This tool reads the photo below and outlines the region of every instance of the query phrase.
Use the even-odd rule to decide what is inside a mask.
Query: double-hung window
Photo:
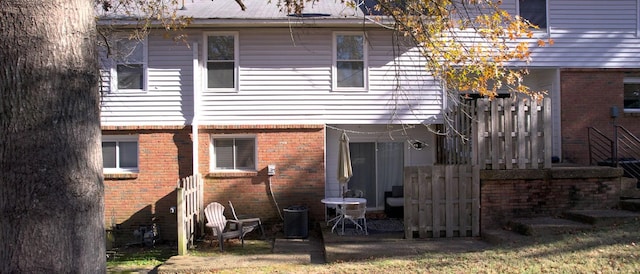
[[[102,152],[104,171],[106,173],[138,172],[138,136],[115,136],[103,135],[102,146]]]
[[[334,54],[333,77],[333,86],[334,90],[365,90],[367,86],[367,77],[366,42],[364,34],[360,32],[344,33],[346,32],[339,32],[334,34]]]
[[[526,19],[533,24],[538,26],[541,29],[547,29],[547,11],[546,0],[519,0],[519,14],[521,17]]]
[[[112,70],[113,80],[114,85],[111,90],[126,91],[141,91],[146,90],[147,64],[147,51],[146,40],[141,41],[136,39],[123,38],[116,41],[115,45],[115,49],[113,57],[114,61],[114,66]]]
[[[624,112],[640,112],[640,78],[636,77],[624,78]]]
[[[231,32],[224,32],[220,33],[213,33],[205,34],[207,47],[205,53],[206,66],[207,88],[217,91],[236,91],[238,83],[238,34]]]
[[[238,170],[255,171],[256,167],[256,152],[255,137],[251,136],[212,136],[212,151],[211,155],[213,156],[212,165],[212,170],[220,171],[223,170]]]

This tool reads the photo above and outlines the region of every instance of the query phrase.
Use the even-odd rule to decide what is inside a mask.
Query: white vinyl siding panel
[[[554,40],[554,45],[541,48],[534,48],[531,66],[546,67],[606,68],[636,68],[640,62],[640,39],[637,34],[638,30],[637,0],[586,1],[570,0],[553,0],[548,2],[549,8],[549,37]],[[541,37],[546,39],[546,35]]]
[[[257,29],[241,30],[239,34],[240,61],[239,92],[232,94],[217,93],[208,91],[203,93],[200,121],[204,124],[270,124],[331,123],[335,124],[356,123],[381,124],[394,123],[412,123],[438,120],[442,108],[440,89],[427,79],[423,64],[415,60],[411,60],[409,70],[401,73],[398,79],[394,77],[396,69],[393,65],[391,33],[384,31],[368,31],[369,90],[363,91],[333,91],[331,86],[332,46],[332,31],[319,29],[292,29],[283,28],[271,30]],[[410,59],[415,59],[414,53],[404,53],[401,62],[406,62]],[[396,80],[407,83],[401,91],[396,91]],[[405,98],[419,99],[406,103]]]
[[[103,93],[102,104],[102,125],[185,125],[190,123],[193,116],[193,53],[187,44],[151,35],[148,42],[148,88],[145,92],[111,93]]]

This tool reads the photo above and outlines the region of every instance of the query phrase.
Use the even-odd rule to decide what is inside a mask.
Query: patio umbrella
[[[341,188],[342,192],[341,196],[344,195],[345,188],[348,181],[349,181],[353,174],[350,155],[349,146],[349,139],[344,131],[343,131],[342,135],[340,139],[339,149],[338,170],[338,181]]]

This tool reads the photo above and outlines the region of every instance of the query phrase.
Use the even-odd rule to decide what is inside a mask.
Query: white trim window
[[[227,136],[229,135],[219,136],[213,135],[211,138],[211,154],[212,158],[211,165],[211,170],[218,171],[256,171],[256,141],[255,136],[243,135],[239,135]]]
[[[336,32],[333,36],[333,53],[332,82],[333,90],[346,91],[351,90],[362,91],[367,89],[368,81],[367,49],[365,35],[361,32]]]
[[[140,40],[134,39],[122,38],[115,41],[112,59],[113,63],[111,70],[112,80],[112,90],[127,92],[141,92],[147,90],[147,61],[148,55],[147,44],[147,40]]]
[[[625,77],[624,80],[624,112],[640,112],[640,77]]]
[[[238,88],[238,76],[239,66],[238,57],[239,55],[238,32],[214,32],[212,33],[205,33],[205,42],[206,48],[204,52],[206,84],[207,89],[219,92],[235,92]]]
[[[138,136],[129,136],[103,135],[102,140],[103,173],[129,173],[138,172],[138,161],[139,157],[138,140]]]
[[[528,20],[533,24],[538,26],[542,30],[547,29],[548,23],[548,15],[547,0],[518,0],[518,12],[519,16]]]

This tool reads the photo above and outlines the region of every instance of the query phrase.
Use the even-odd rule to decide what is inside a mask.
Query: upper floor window
[[[366,88],[367,81],[366,44],[364,35],[361,33],[336,33],[334,36],[334,60],[333,83],[334,89],[342,89],[346,90],[351,89],[358,90],[362,90]]]
[[[212,170],[250,170],[255,171],[256,166],[255,137],[249,136],[240,136],[234,137],[224,136],[213,136],[212,139]]]
[[[237,87],[238,55],[238,33],[213,33],[206,36],[207,44],[206,54],[207,88],[221,90],[235,91]]]
[[[547,13],[546,0],[519,0],[519,15],[524,18],[528,20],[533,24],[538,26],[541,30],[547,28]]]
[[[640,78],[624,78],[624,107],[625,111],[632,112],[640,112]]]
[[[146,89],[147,53],[146,44],[146,40],[142,41],[134,39],[123,38],[116,41],[114,53],[114,68],[112,69],[113,81],[115,84],[115,90],[122,90],[141,91]]]
[[[103,135],[102,146],[102,152],[104,172],[108,173],[112,172],[116,173],[121,172],[138,172],[138,136],[117,136]]]

